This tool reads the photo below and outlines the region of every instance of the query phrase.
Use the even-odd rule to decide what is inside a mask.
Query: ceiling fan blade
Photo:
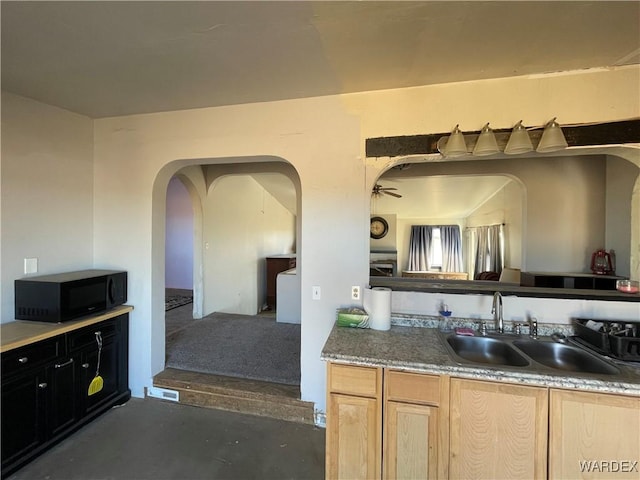
[[[384,191],[393,190],[397,190],[397,188],[393,187],[383,187],[378,190],[380,190]]]
[[[385,191],[387,192],[383,192],[387,195],[388,195],[398,198],[402,198],[402,195],[391,192]]]

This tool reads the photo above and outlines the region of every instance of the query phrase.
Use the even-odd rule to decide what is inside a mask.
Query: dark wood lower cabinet
[[[114,406],[125,403],[130,397],[128,385],[128,313],[68,333],[2,353],[1,427],[1,443],[2,477],[6,477],[97,416]],[[100,332],[102,344],[99,373],[103,380],[103,389],[89,396],[89,386],[96,375],[99,348],[95,333]]]
[[[46,410],[47,414],[46,421],[46,437],[54,437],[76,424],[80,416],[80,412],[78,407],[79,399],[79,392],[77,392],[77,363],[73,357],[63,357],[51,367],[48,377],[49,380],[47,388],[49,394],[47,399],[49,404]]]
[[[41,368],[7,381],[2,380],[1,407],[1,438],[2,464],[3,478],[5,474],[5,466],[13,465],[19,463],[20,459],[26,456],[44,442],[45,438],[44,420],[45,416],[45,399],[47,386],[45,369]],[[3,371],[3,377],[7,373]]]

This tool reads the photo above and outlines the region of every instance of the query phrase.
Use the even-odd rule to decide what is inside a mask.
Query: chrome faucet
[[[534,339],[538,339],[538,327],[536,318],[530,318],[529,321],[530,333],[530,337]]]
[[[497,290],[494,294],[493,299],[492,311],[490,312],[493,314],[497,332],[501,334],[504,333],[503,308],[502,295]]]

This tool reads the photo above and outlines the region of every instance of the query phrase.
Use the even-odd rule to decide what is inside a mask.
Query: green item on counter
[[[347,309],[339,309],[337,316],[337,325],[341,327],[364,328],[369,328],[369,317],[367,313],[363,310],[358,308],[349,308]]]

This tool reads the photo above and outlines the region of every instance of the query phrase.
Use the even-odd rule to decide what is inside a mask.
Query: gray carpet
[[[291,385],[300,385],[300,325],[277,323],[274,318],[223,313],[215,313],[198,320],[194,320],[192,324],[168,336],[166,347],[166,367],[198,372],[237,377]]]

